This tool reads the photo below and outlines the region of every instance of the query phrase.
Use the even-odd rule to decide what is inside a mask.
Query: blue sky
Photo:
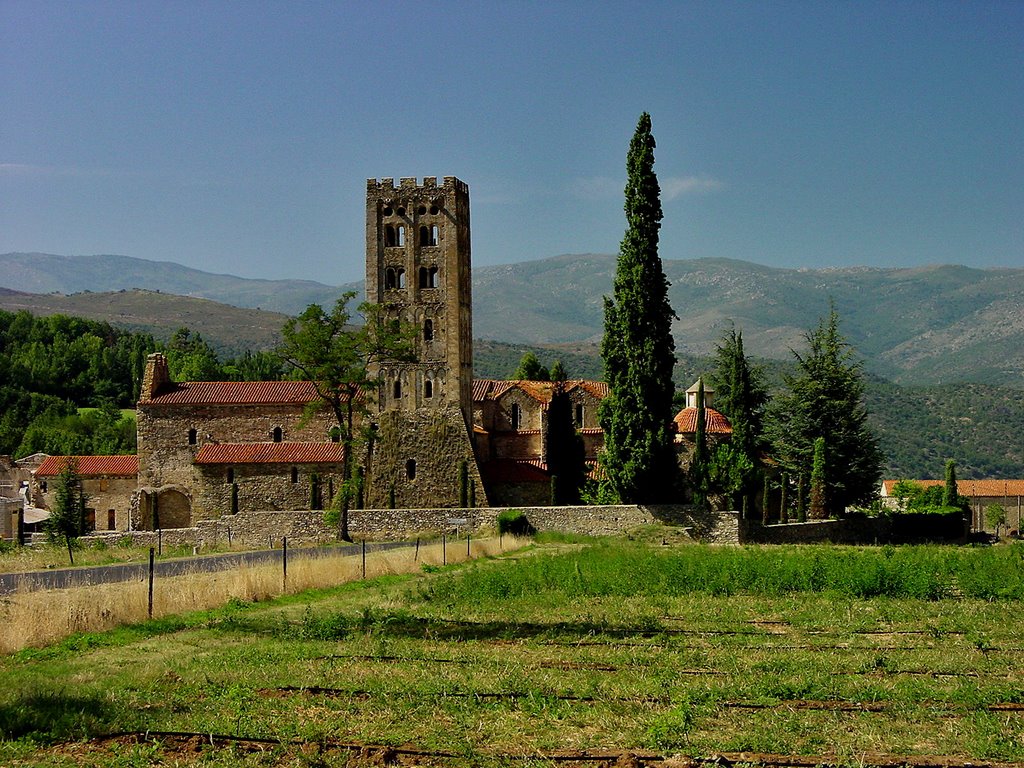
[[[1024,2],[678,2],[670,3],[536,2],[61,2],[0,0],[0,250],[79,254],[116,253],[251,277],[315,279],[332,284],[363,277],[365,178],[456,175],[471,185],[474,264],[485,265],[585,252],[614,253],[622,236],[625,151],[641,111],[652,113],[664,210],[662,258],[726,257],[785,267],[906,266],[934,263],[1024,267]]]

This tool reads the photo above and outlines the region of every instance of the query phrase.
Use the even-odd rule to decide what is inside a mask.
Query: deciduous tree
[[[655,144],[649,114],[642,113],[627,154],[627,183],[625,191],[626,232],[620,247],[612,298],[604,298],[604,333],[601,350],[609,391],[600,408],[600,420],[606,437],[602,461],[610,486],[623,503],[665,502],[673,497],[677,470],[672,428],[673,371],[675,360],[671,323],[675,315],[668,301],[668,284],[658,252],[659,229],[662,218],[659,183],[653,169]]]
[[[356,426],[376,397],[381,382],[370,375],[370,366],[381,361],[411,361],[415,359],[414,350],[415,329],[403,324],[385,320],[376,304],[363,303],[358,309],[364,320],[362,325],[353,325],[348,305],[356,293],[346,292],[329,313],[317,304],[309,305],[303,313],[285,323],[278,353],[284,362],[314,384],[319,399],[309,405],[310,413],[322,407],[329,408],[337,421],[340,441],[344,445],[343,476],[347,479],[340,490],[339,538],[349,541],[348,512],[355,489],[352,454],[357,442]]]

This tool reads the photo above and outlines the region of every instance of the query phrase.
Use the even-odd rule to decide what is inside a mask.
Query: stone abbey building
[[[369,509],[455,508],[470,499],[477,506],[539,506],[551,499],[545,438],[552,383],[531,381],[473,380],[471,252],[469,190],[460,179],[427,177],[420,184],[414,178],[368,180],[366,199],[366,300],[381,307],[384,322],[402,320],[416,329],[416,362],[386,361],[374,364],[369,372],[381,383],[370,408],[374,437],[354,460],[364,473],[363,506]],[[191,527],[235,513],[318,509],[328,505],[342,481],[344,455],[330,409],[307,412],[318,396],[311,382],[175,382],[170,379],[166,358],[160,353],[149,356],[137,409],[138,437],[137,482],[123,500],[104,499],[103,524],[115,521],[117,530],[147,530]],[[576,426],[584,441],[587,461],[595,463],[604,443],[597,410],[608,389],[602,381],[567,381]],[[678,430],[683,438],[688,427],[680,422]]]
[[[370,508],[458,507],[465,498],[462,479],[465,474],[476,506],[545,503],[551,492],[543,437],[552,384],[546,382],[473,380],[470,211],[468,186],[455,177],[425,177],[421,184],[412,178],[368,180],[366,200],[366,300],[381,306],[384,320],[401,320],[417,328],[416,362],[381,362],[370,369],[381,384],[371,407],[375,438],[358,461],[365,470],[364,505]],[[325,409],[308,418],[306,409],[318,397],[310,382],[172,382],[168,375],[166,358],[158,353],[149,357],[138,408],[138,483],[129,527],[140,529],[185,527],[238,511],[307,509],[328,504],[341,479],[343,455],[331,413]],[[596,461],[603,435],[597,421],[597,406],[608,390],[602,382],[573,381],[566,383],[589,460]]]

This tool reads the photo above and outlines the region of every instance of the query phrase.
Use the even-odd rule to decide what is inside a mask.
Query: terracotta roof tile
[[[152,399],[141,401],[147,404],[166,405],[207,404],[258,404],[262,405],[277,404],[288,404],[303,405],[319,398],[314,383],[305,381],[264,381],[262,382],[194,382],[172,383],[161,388]]]
[[[1018,479],[957,479],[958,493],[963,496],[994,497],[1009,497],[1024,496],[1024,480]],[[913,480],[909,481],[926,488],[945,485],[944,480],[929,480]],[[899,480],[883,480],[884,495],[891,496],[893,487]]]
[[[200,465],[241,464],[309,464],[320,463],[339,464],[343,462],[344,450],[342,443],[327,442],[307,443],[245,443],[205,444],[199,450],[193,463]]]
[[[115,476],[130,477],[137,476],[139,464],[137,455],[118,455],[114,456],[50,456],[43,460],[35,472],[36,477],[51,477],[59,475],[67,465],[69,459],[74,460],[77,474],[82,477],[107,476]]]
[[[732,428],[727,418],[719,412],[711,408],[705,408],[706,434],[732,434]],[[677,433],[686,434],[696,433],[697,409],[692,406],[681,410],[676,416],[674,420],[676,427]]]
[[[518,483],[525,482],[550,483],[550,478],[546,466],[538,459],[494,459],[484,463],[481,467],[481,473],[485,481],[489,483]]]
[[[549,403],[552,397],[553,383],[545,381],[480,379],[473,382],[473,401],[496,400],[513,388],[518,389],[539,402],[545,405]],[[578,388],[583,390],[595,397],[602,399],[608,395],[608,385],[604,382],[585,380],[567,380],[565,389],[570,393]]]

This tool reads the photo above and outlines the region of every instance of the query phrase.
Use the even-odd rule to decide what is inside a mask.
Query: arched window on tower
[[[397,273],[395,268],[389,267],[385,269],[385,289],[393,289],[397,288]]]
[[[439,271],[437,267],[430,267],[428,273],[428,287],[433,288],[439,288]]]
[[[429,318],[424,321],[423,332],[423,337],[425,342],[429,342],[433,340],[434,336],[433,321]]]
[[[406,288],[405,270],[402,268],[396,268],[397,288],[402,289]]]
[[[393,386],[393,398],[397,400],[401,398],[401,383],[399,379],[395,379]]]
[[[283,436],[283,432],[281,427],[276,427],[273,429],[272,438],[273,442],[278,443],[282,441]]]
[[[439,243],[439,228],[436,224],[431,227],[430,237],[430,241],[429,245],[433,246],[437,246]]]
[[[424,267],[420,267],[419,272],[419,278],[418,282],[421,289],[429,287],[429,272],[428,268]]]
[[[419,246],[429,246],[433,244],[430,241],[430,229],[426,226],[419,226]]]
[[[424,398],[432,398],[433,394],[433,384],[432,379],[428,378],[424,381]]]
[[[389,224],[385,226],[384,235],[385,233],[384,243],[386,247],[394,247],[398,245],[398,239],[396,230],[394,226]]]
[[[522,422],[522,411],[520,405],[517,403],[513,403],[511,407],[511,420],[512,430],[519,430]]]
[[[397,246],[402,247],[405,245],[405,228],[402,224],[397,227]]]

